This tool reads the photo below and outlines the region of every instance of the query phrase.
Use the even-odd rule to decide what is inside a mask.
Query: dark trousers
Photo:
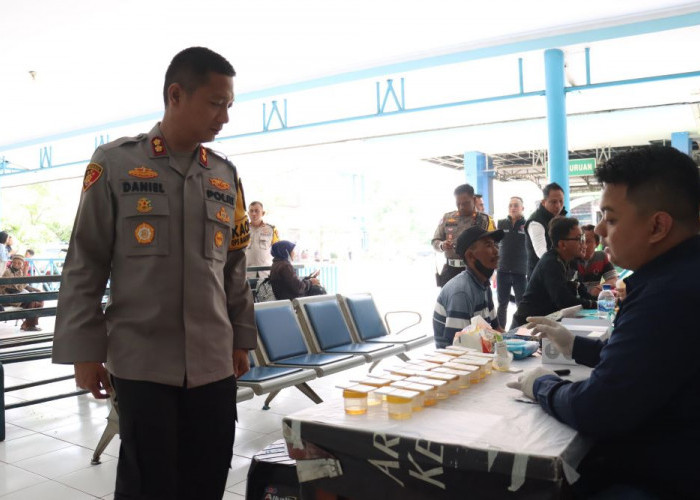
[[[455,267],[445,264],[442,269],[441,273],[436,275],[437,285],[442,288],[446,283],[466,269],[465,267]]]
[[[516,305],[519,305],[526,288],[526,278],[524,274],[509,273],[498,271],[497,276],[497,293],[498,303],[497,316],[501,327],[506,329],[507,310],[512,287],[515,297]]]
[[[135,499],[144,500],[220,500],[223,495],[233,452],[236,414],[236,379],[232,376],[223,380],[191,389],[148,382],[113,378],[113,383],[119,404],[119,420],[121,444],[117,472],[115,500]]]

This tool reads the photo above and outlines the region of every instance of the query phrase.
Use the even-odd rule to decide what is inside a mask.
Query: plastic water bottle
[[[610,285],[605,284],[597,299],[598,315],[599,319],[606,319],[612,322],[616,301]]]

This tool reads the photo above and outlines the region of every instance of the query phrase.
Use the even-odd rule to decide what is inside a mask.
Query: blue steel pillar
[[[489,213],[493,213],[492,199],[493,185],[493,174],[487,171],[487,166],[489,163],[485,154],[480,152],[473,151],[464,153],[464,167],[466,178],[466,182],[473,186],[476,193],[483,195],[483,199],[485,208]]]
[[[672,133],[671,140],[671,145],[683,153],[690,156],[692,151],[692,142],[689,136],[689,132],[676,132]]]
[[[566,210],[570,210],[567,126],[564,85],[564,53],[558,49],[550,49],[545,51],[545,85],[547,109],[548,143],[549,158],[548,163],[548,182],[555,182],[562,186],[564,193]]]

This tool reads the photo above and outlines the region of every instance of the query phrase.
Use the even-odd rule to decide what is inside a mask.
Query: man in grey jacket
[[[118,140],[98,148],[88,166],[65,265],[56,321],[53,362],[74,364],[77,384],[99,398],[107,398],[113,386],[120,404],[120,450],[115,499],[213,499],[222,497],[234,445],[236,411],[236,378],[248,371],[248,351],[256,346],[252,296],[245,277],[248,225],[241,183],[234,166],[201,145],[214,139],[228,119],[228,109],[233,101],[233,68],[224,58],[208,49],[196,47],[177,53],[166,72],[164,90],[165,111],[163,120],[147,134]],[[100,303],[108,278],[111,290],[110,302],[103,314]]]

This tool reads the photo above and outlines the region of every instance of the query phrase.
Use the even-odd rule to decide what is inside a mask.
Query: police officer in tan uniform
[[[441,272],[436,275],[437,284],[441,287],[465,269],[465,264],[461,256],[457,254],[455,248],[457,239],[462,232],[469,227],[478,226],[488,231],[492,231],[496,229],[492,219],[489,215],[475,211],[474,190],[470,184],[464,184],[457,187],[454,191],[457,210],[444,214],[439,223],[432,240],[432,247],[439,252],[444,252],[446,260]]]
[[[250,220],[250,241],[246,250],[247,266],[272,266],[272,258],[271,249],[272,245],[280,240],[277,230],[275,226],[264,222],[262,218],[265,214],[262,203],[258,201],[254,201],[250,203],[248,213]],[[264,278],[269,276],[270,272],[261,270],[248,272],[248,278]]]
[[[102,399],[112,392],[108,370],[119,402],[121,446],[114,499],[221,499],[232,455],[236,414],[236,378],[249,370],[248,351],[257,345],[252,296],[245,277],[248,225],[241,183],[234,165],[200,145],[213,140],[228,119],[228,109],[233,101],[233,68],[222,56],[199,46],[176,54],[166,73],[164,89],[165,113],[162,121],[147,134],[120,139],[97,149],[85,173],[81,198],[65,263],[56,321],[53,362],[74,364],[77,384]],[[108,278],[111,290],[109,304],[103,314],[100,303]]]

